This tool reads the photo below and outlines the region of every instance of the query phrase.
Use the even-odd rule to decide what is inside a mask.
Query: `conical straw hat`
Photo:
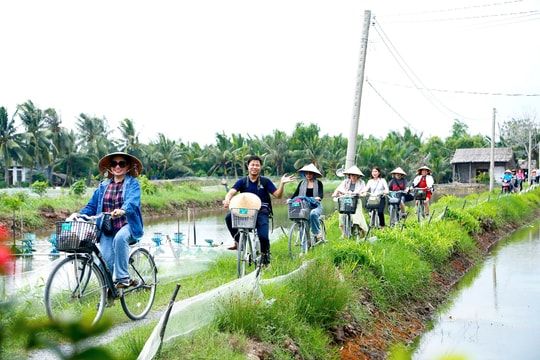
[[[398,174],[407,175],[401,167],[398,167],[392,171],[391,174]]]
[[[256,195],[248,192],[244,192],[237,195],[232,198],[229,204],[229,208],[235,208],[254,209],[259,210],[261,206],[261,202],[260,198]]]
[[[321,173],[316,167],[313,163],[310,164],[305,166],[298,170],[298,172],[302,173],[303,172],[311,172],[315,174],[317,178],[318,177],[322,177],[322,175]]]
[[[361,176],[363,177],[364,175],[359,168],[355,165],[354,165],[347,169],[348,170],[343,171],[343,174],[348,175],[356,175]]]

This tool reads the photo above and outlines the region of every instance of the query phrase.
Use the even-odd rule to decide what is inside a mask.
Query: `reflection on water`
[[[540,221],[517,232],[496,247],[486,261],[468,274],[460,284],[449,305],[438,316],[432,329],[421,337],[413,358],[419,360],[430,359],[439,359],[444,356],[461,355],[466,359],[537,359],[540,355],[540,343],[537,338],[540,331]]]
[[[218,256],[225,254],[235,254],[226,248],[233,243],[225,224],[224,218],[227,212],[226,208],[209,211],[191,211],[169,216],[145,220],[144,228],[145,234],[139,245],[149,249],[156,258],[160,280],[165,281],[170,278],[178,279],[205,270],[210,262]],[[0,278],[0,297],[13,294],[22,288],[27,295],[32,292],[27,289],[41,289],[44,285],[51,267],[52,261],[64,257],[65,253],[51,254],[53,246],[49,240],[51,236],[51,231],[37,235],[33,245],[35,251],[29,256],[19,256],[13,264],[12,275]],[[291,222],[288,218],[288,209],[284,201],[275,201],[274,206],[274,230],[270,238],[274,238],[287,232]],[[336,207],[332,199],[324,199],[323,204],[324,210],[327,214],[334,211]]]

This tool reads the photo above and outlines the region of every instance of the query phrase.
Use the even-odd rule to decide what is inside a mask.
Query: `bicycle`
[[[387,196],[388,200],[389,220],[389,226],[391,227],[398,224],[402,217],[401,206],[400,208],[401,199],[403,195],[403,191],[390,191]]]
[[[378,212],[382,195],[377,195],[366,193],[366,208],[368,211],[369,217],[369,221],[368,230],[366,234],[367,239],[373,228],[380,228],[380,224],[379,219]]]
[[[351,213],[352,214],[356,213],[357,206],[358,202],[358,198],[357,193],[353,195],[342,195],[337,197],[338,205],[338,212],[345,215],[344,220],[344,237],[348,239],[352,236],[355,236],[358,241],[360,235],[360,231],[359,226],[352,223]]]
[[[150,311],[156,294],[157,278],[157,269],[153,258],[146,248],[136,247],[131,249],[128,262],[130,280],[130,286],[126,288],[117,288],[114,283],[111,271],[108,267],[100,250],[96,244],[99,238],[99,232],[94,220],[106,214],[102,214],[95,216],[87,216],[81,215],[71,221],[56,222],[56,247],[58,251],[69,253],[66,257],[58,262],[52,270],[45,285],[44,300],[46,311],[50,319],[58,321],[62,320],[79,321],[83,319],[91,320],[93,325],[97,323],[103,315],[105,307],[113,306],[115,300],[120,299],[123,310],[128,317],[133,320],[143,319]]]
[[[238,229],[237,262],[237,276],[240,278],[246,275],[247,268],[254,264],[258,276],[260,272],[262,264],[260,250],[260,245],[256,229],[256,224],[259,209],[237,208],[230,208],[232,227]],[[253,238],[251,237],[251,233],[253,233]]]
[[[416,203],[416,213],[418,222],[421,222],[425,217],[426,216],[425,211],[425,204],[424,202],[427,198],[427,188],[414,188],[413,190]]]
[[[301,256],[301,254],[307,253],[309,249],[326,242],[326,229],[324,221],[324,216],[319,217],[320,234],[322,235],[318,240],[310,234],[309,219],[310,219],[311,207],[306,199],[294,198],[288,202],[289,207],[288,216],[293,222],[289,231],[289,235],[288,248],[291,261]]]

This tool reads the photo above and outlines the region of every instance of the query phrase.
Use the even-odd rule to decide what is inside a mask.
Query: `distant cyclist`
[[[365,189],[364,175],[356,165],[354,165],[342,173],[347,176],[348,176],[336,189],[332,195],[333,198],[343,195],[355,195],[359,196]],[[358,200],[357,204],[356,213],[350,214],[353,225],[357,225],[360,229],[362,237],[368,231],[368,227],[366,221],[362,208],[362,202]],[[346,214],[340,214],[339,219],[339,224],[343,238],[344,234],[344,226]]]
[[[417,169],[417,175],[414,179],[412,185],[415,188],[426,189],[426,198],[424,201],[425,211],[425,215],[429,217],[429,202],[432,196],[434,184],[434,179],[431,174],[432,172],[430,168],[426,166],[423,166]]]
[[[309,223],[311,231],[317,241],[322,239],[323,235],[321,232],[319,218],[321,216],[323,209],[321,201],[324,193],[323,184],[318,178],[323,176],[314,164],[308,164],[297,171],[301,174],[302,179],[298,185],[292,197],[301,196],[305,198],[309,203],[311,208]]]
[[[407,213],[406,214],[405,202],[413,199],[413,196],[409,194],[408,181],[403,177],[407,175],[401,167],[398,167],[391,172],[392,178],[388,185],[389,191],[394,192],[401,192],[400,201],[400,208],[402,217],[406,217]]]

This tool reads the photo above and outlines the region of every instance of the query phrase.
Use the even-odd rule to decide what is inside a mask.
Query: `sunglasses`
[[[125,168],[127,166],[127,162],[125,161],[111,161],[110,164],[111,168],[115,168],[116,166],[120,166],[120,168]]]

